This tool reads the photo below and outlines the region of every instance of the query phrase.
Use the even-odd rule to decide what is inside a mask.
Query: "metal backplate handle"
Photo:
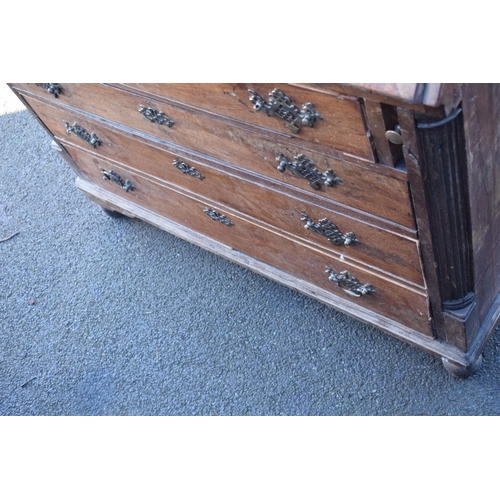
[[[376,293],[376,291],[372,285],[368,284],[360,284],[359,282],[352,274],[345,270],[337,274],[330,268],[327,265],[325,272],[329,274],[329,280],[335,282],[343,291],[352,296],[359,297],[370,294]]]
[[[57,83],[36,83],[36,85],[45,89],[46,90],[56,98],[58,98],[61,93],[62,93],[62,89],[60,85]]]
[[[165,125],[170,128],[174,125],[174,121],[172,120],[166,115],[163,112],[159,111],[152,107],[147,107],[140,104],[139,112],[144,116],[151,122],[155,122],[161,125]]]
[[[205,176],[199,172],[196,168],[190,166],[185,162],[179,159],[175,159],[174,161],[173,159],[173,165],[184,174],[188,174],[201,180],[205,180]]]
[[[231,226],[235,224],[224,215],[220,214],[219,212],[214,209],[207,208],[203,208],[203,212],[207,214],[211,219],[219,222],[224,224],[228,226]]]
[[[87,142],[94,148],[101,145],[102,141],[97,137],[95,133],[89,133],[82,127],[76,122],[72,125],[65,121],[64,122],[66,125],[66,130],[68,134],[74,134]]]
[[[249,99],[254,105],[254,110],[259,111],[264,110],[268,116],[274,116],[280,118],[285,121],[287,127],[292,133],[299,133],[301,126],[305,126],[314,127],[316,120],[321,120],[322,116],[316,112],[313,104],[309,102],[303,105],[301,110],[292,104],[290,98],[277,88],[268,94],[270,98],[268,103],[255,91],[251,89],[247,90],[252,94]]]
[[[323,186],[328,187],[332,187],[343,182],[335,173],[332,169],[329,169],[324,173],[317,169],[313,161],[303,154],[295,155],[293,163],[282,153],[278,151],[276,153],[276,160],[279,164],[277,168],[280,172],[288,170],[295,175],[308,181],[309,184],[313,189],[318,190]]]
[[[338,229],[336,225],[327,218],[321,219],[316,223],[305,213],[303,211],[301,219],[305,224],[305,229],[310,230],[326,238],[335,246],[343,245],[348,246],[352,245],[356,243],[360,243],[353,232],[348,232],[344,234]]]
[[[105,180],[114,182],[120,186],[126,192],[135,190],[133,185],[129,179],[123,180],[117,173],[111,170],[109,172],[104,170],[105,169],[100,168],[101,171]]]

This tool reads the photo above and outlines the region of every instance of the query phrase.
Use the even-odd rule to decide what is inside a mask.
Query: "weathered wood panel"
[[[466,148],[469,165],[469,175],[468,179],[471,205],[472,237],[475,287],[482,300],[479,303],[479,320],[483,320],[500,290],[499,248],[500,232],[500,86],[491,84],[464,84],[463,89],[463,109],[467,139]]]
[[[414,228],[414,222],[409,195],[407,182],[381,174],[375,170],[361,168],[356,165],[338,160],[315,152],[298,149],[285,142],[277,142],[271,138],[220,122],[215,122],[210,118],[176,107],[163,104],[162,110],[176,122],[172,128],[148,122],[137,110],[143,99],[120,90],[106,87],[96,89],[101,91],[100,98],[105,107],[102,116],[118,124],[137,129],[152,136],[190,150],[201,151],[215,159],[239,166],[253,172],[305,189],[355,208],[369,212],[407,227]],[[276,151],[284,154],[291,162],[297,154],[304,154],[314,162],[317,168],[323,172],[332,169],[342,182],[332,187],[323,187],[319,190],[314,190],[305,179],[298,177],[287,170],[283,173],[277,170]],[[28,102],[59,137],[67,135],[64,121],[80,120],[83,124],[88,118],[71,108],[60,107],[54,102],[49,104],[25,95]],[[88,110],[93,110],[92,99],[84,106]]]
[[[85,171],[90,181],[122,198],[125,209],[128,200],[208,237],[215,239],[235,249],[302,279],[308,280],[313,284],[341,297],[347,296],[343,289],[329,280],[325,270],[326,266],[330,267],[337,273],[346,270],[356,277],[360,283],[374,285],[376,293],[362,296],[355,299],[350,297],[364,307],[387,316],[428,336],[432,336],[427,305],[427,297],[424,291],[390,280],[385,279],[362,266],[358,266],[305,245],[270,226],[259,224],[231,208],[223,205],[214,205],[211,201],[167,183],[149,181],[137,172],[130,171],[115,163],[110,163],[95,155],[71,145],[66,145],[67,151]],[[103,179],[101,168],[107,171],[113,170],[124,180],[129,180],[135,188],[126,192],[117,184]],[[209,218],[203,210],[207,208],[214,209],[232,222],[230,226]]]

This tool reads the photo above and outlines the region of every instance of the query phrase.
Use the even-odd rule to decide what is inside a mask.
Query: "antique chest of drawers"
[[[496,326],[500,312],[500,218],[499,137],[500,87],[496,85],[452,84],[38,84],[8,84],[51,135],[54,146],[76,172],[76,186],[109,215],[137,217],[299,291],[442,358],[445,368],[454,375],[466,377],[478,367],[484,345]]]

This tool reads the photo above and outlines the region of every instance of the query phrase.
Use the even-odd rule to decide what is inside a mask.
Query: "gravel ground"
[[[54,150],[47,134],[5,85],[0,84],[0,240],[18,232],[17,236],[0,244],[0,415],[500,415],[500,334],[498,329],[488,342],[480,372],[465,381],[453,378],[443,370],[440,360],[379,331],[138,220],[109,218],[74,187],[74,174]]]

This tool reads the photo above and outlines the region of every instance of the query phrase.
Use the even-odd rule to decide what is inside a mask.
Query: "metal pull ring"
[[[147,107],[140,104],[139,112],[145,116],[150,122],[155,122],[161,125],[167,125],[170,129],[174,125],[174,121],[172,120],[166,115],[163,112],[159,111],[152,107]]]
[[[115,172],[111,170],[108,172],[101,168],[100,169],[103,174],[103,179],[109,181],[115,182],[116,184],[120,185],[125,192],[132,191],[134,190],[134,186],[132,184],[130,180],[126,179],[125,181]]]
[[[276,160],[279,164],[277,168],[281,173],[287,170],[297,176],[305,179],[313,189],[318,190],[323,186],[328,187],[332,187],[343,182],[335,173],[331,168],[324,173],[323,173],[316,168],[313,161],[303,154],[295,155],[293,163],[282,153],[278,151],[276,154]]]
[[[61,93],[62,93],[62,89],[60,85],[57,83],[36,83],[36,85],[45,89],[46,90],[56,98],[58,98]]]
[[[69,135],[73,133],[90,144],[94,148],[101,145],[102,141],[97,137],[95,133],[90,134],[82,127],[76,122],[71,126],[68,122],[64,121],[66,125],[66,130]]]
[[[337,283],[340,288],[346,293],[350,295],[355,297],[359,297],[370,294],[376,293],[376,291],[372,285],[368,284],[361,285],[358,280],[351,274],[345,270],[341,272],[337,275],[332,269],[327,266],[325,272],[330,275],[329,280]]]
[[[301,221],[305,222],[305,229],[310,230],[326,238],[335,246],[343,245],[348,246],[356,243],[360,243],[353,232],[349,232],[342,234],[335,224],[327,218],[321,219],[316,224],[306,213],[302,212]]]
[[[316,112],[313,104],[309,102],[303,105],[301,110],[291,103],[291,99],[276,87],[272,92],[269,93],[270,98],[268,103],[255,91],[251,89],[247,89],[252,95],[249,99],[254,105],[254,109],[257,111],[264,109],[268,116],[275,116],[284,120],[288,129],[294,133],[298,133],[301,126],[305,126],[314,127],[316,120],[323,120],[322,116]]]

